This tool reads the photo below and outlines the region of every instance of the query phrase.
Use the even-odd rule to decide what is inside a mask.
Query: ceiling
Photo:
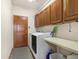
[[[38,9],[36,10],[40,9],[43,4],[47,1],[49,0],[36,0],[32,2],[30,2],[27,0],[12,0],[13,5],[22,7],[23,8],[24,8],[28,9],[26,8],[33,9]]]

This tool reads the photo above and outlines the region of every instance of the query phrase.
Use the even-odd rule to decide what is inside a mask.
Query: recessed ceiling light
[[[35,0],[28,0],[29,2],[33,2]]]

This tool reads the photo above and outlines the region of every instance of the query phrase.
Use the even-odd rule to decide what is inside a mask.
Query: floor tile
[[[28,47],[23,47],[21,48],[14,48],[10,57],[10,59],[33,59],[33,57]]]

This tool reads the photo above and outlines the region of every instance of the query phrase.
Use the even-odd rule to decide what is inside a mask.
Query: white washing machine
[[[50,34],[50,32],[46,33],[42,33],[38,32],[36,33],[32,33],[31,36],[31,48],[32,52],[35,57],[35,59],[46,59],[46,55],[47,55],[49,50],[51,49],[48,44],[44,41],[44,38],[52,36]]]

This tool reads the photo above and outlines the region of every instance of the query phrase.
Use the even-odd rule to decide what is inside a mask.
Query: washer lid
[[[46,35],[50,35],[50,32],[45,32],[47,33],[41,32],[36,32],[31,34],[37,36]]]

